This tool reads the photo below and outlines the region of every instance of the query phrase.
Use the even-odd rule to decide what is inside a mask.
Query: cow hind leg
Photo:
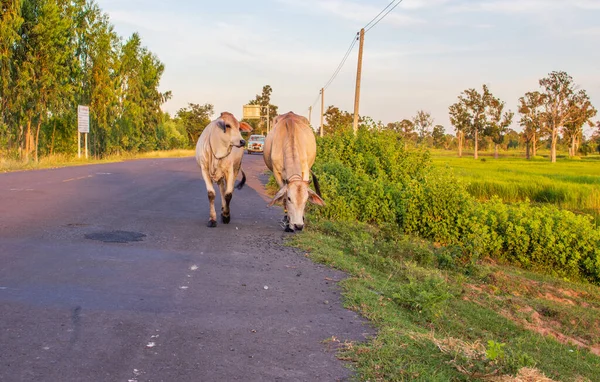
[[[235,187],[236,189],[241,190],[244,186],[246,182],[246,176],[243,170],[240,170],[242,174],[242,179]]]
[[[229,224],[231,219],[230,210],[230,204],[232,197],[232,193],[227,193],[226,186],[225,182],[223,181],[219,183],[219,185],[222,203],[221,214],[221,219],[223,224]]]

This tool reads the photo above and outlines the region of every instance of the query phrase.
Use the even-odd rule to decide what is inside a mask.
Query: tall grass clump
[[[576,281],[584,280],[600,284],[600,233],[589,216],[575,214],[552,205],[538,206],[528,203],[506,204],[493,196],[489,201],[478,202],[449,167],[434,167],[427,151],[406,151],[399,135],[389,131],[372,131],[360,128],[356,137],[350,132],[344,131],[318,140],[318,157],[313,169],[320,178],[321,189],[328,206],[312,210],[319,216],[330,220],[357,221],[380,225],[393,225],[398,231],[428,239],[441,246],[456,248],[461,254],[460,262],[464,265],[484,258],[488,258]]]

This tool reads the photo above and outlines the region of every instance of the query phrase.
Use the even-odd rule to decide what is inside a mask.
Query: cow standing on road
[[[209,124],[199,137],[196,147],[196,160],[202,172],[202,176],[205,182],[210,206],[210,211],[208,227],[216,227],[217,225],[214,201],[216,195],[213,182],[218,183],[222,201],[221,216],[223,224],[228,224],[230,220],[230,204],[234,188],[235,180],[241,168],[241,164],[244,153],[245,140],[241,137],[241,131],[246,132],[252,131],[251,126],[244,122],[239,122],[230,112],[222,112],[219,118]],[[245,185],[246,177],[242,170],[242,180],[235,188],[240,189]]]
[[[286,213],[285,218],[286,231],[302,230],[304,226],[304,212],[307,201],[311,203],[323,206],[324,202],[320,196],[319,184],[316,176],[310,171],[316,157],[316,142],[313,130],[310,128],[308,119],[291,112],[275,117],[273,128],[266,137],[263,154],[266,166],[272,171],[280,189],[268,206],[272,206],[275,202],[282,202]],[[309,188],[311,173],[316,192]]]

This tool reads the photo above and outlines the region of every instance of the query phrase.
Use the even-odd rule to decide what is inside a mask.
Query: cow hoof
[[[224,224],[229,224],[231,219],[231,216],[226,216],[222,214],[221,217],[223,225]]]
[[[216,220],[209,220],[208,225],[207,223],[207,227],[213,228],[217,226],[217,224]]]

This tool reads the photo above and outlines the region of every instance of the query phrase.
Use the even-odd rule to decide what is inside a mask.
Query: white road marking
[[[95,175],[86,175],[88,176],[83,176],[75,178],[71,178],[61,181],[64,182],[68,182],[76,180],[87,179],[87,178],[91,178]]]

